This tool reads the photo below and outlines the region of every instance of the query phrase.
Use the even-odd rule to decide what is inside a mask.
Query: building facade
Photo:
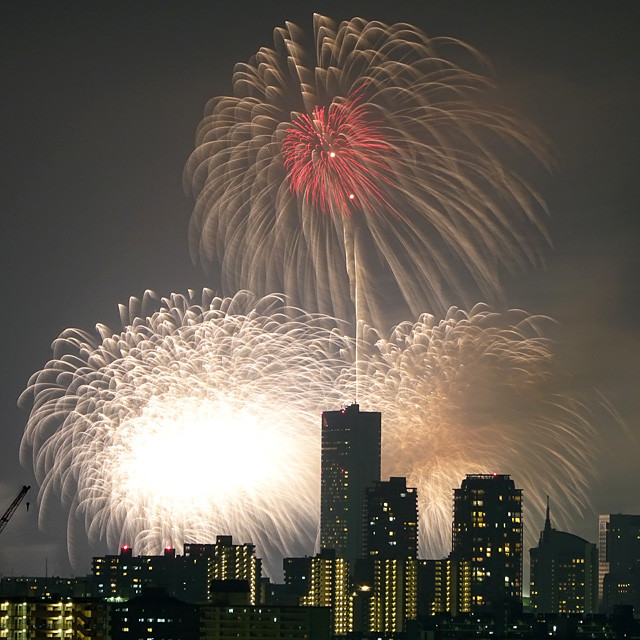
[[[346,559],[337,557],[333,549],[324,549],[316,557],[294,558],[288,558],[284,560],[285,583],[291,587],[293,591],[297,593],[300,606],[305,607],[328,607],[331,612],[331,627],[333,635],[339,636],[348,634],[354,631],[353,590],[349,564]]]
[[[599,516],[599,597],[602,608],[605,612],[612,612],[616,605],[632,605],[636,612],[640,612],[640,515],[620,514],[609,514]]]
[[[180,556],[176,557],[175,552],[172,548],[167,548],[163,555],[145,556],[134,556],[132,548],[127,545],[123,545],[118,555],[110,555],[92,558],[93,593],[96,597],[112,601],[124,601],[141,595],[143,588],[163,588],[174,597],[182,595],[180,586],[181,582],[180,577],[183,571],[182,560]]]
[[[234,606],[202,605],[200,609],[201,615],[200,640],[328,640],[332,637],[330,625],[330,612],[329,608],[269,606]],[[182,640],[182,636],[178,636]]]
[[[9,640],[43,640],[52,638],[80,640],[110,640],[108,604],[97,599],[77,598],[62,599],[50,598],[23,598],[11,597],[0,600],[0,637]]]
[[[93,592],[97,597],[113,601],[125,601],[141,595],[143,589],[162,588],[168,596],[191,603],[208,602],[211,596],[210,589],[212,581],[235,580],[247,581],[249,591],[249,605],[260,604],[261,561],[256,557],[254,544],[233,544],[232,536],[218,536],[215,544],[184,544],[184,555],[176,555],[175,549],[167,547],[162,555],[148,556],[134,556],[131,547],[124,545],[119,554],[93,558],[92,566]]]
[[[460,558],[454,559],[450,556],[444,559],[420,561],[418,574],[419,610],[420,615],[434,615],[446,613],[455,616],[472,612],[471,597],[471,584],[472,560]]]
[[[534,612],[545,614],[592,614],[597,612],[598,573],[598,554],[596,545],[572,534],[555,530],[551,526],[548,504],[545,525],[541,533],[538,546],[530,550],[530,590],[531,606]]]
[[[212,582],[230,580],[247,582],[249,589],[249,605],[255,605],[260,603],[261,560],[255,556],[255,544],[233,544],[232,536],[217,536],[215,545],[205,544],[184,544],[184,554],[187,575],[198,575],[202,571],[206,572],[206,583],[208,589]],[[206,600],[211,599],[208,590]]]
[[[365,511],[365,557],[383,559],[416,559],[418,551],[418,519],[417,492],[415,488],[407,488],[405,477],[392,477],[387,481],[376,482],[374,486],[366,488]]]
[[[54,576],[36,577],[18,576],[20,577],[6,576],[0,580],[0,596],[10,596],[40,598],[87,598],[93,595],[91,578],[87,576],[71,578],[66,578]]]
[[[506,601],[520,601],[522,594],[522,551],[523,539],[521,490],[517,489],[509,475],[497,474],[475,474],[466,476],[459,489],[454,490],[454,515],[452,531],[452,547],[451,558],[458,567],[466,567],[469,572],[469,610],[474,612],[493,607]]]
[[[155,640],[200,640],[200,613],[197,605],[189,604],[167,595],[163,589],[151,589],[145,588],[141,594],[125,602],[113,603],[111,615],[111,640],[137,640],[151,638]]]
[[[405,632],[407,621],[416,619],[418,611],[418,560],[414,558],[382,558],[370,557],[358,562],[355,573],[354,610],[354,624],[356,631],[372,634],[379,634],[389,637]]]

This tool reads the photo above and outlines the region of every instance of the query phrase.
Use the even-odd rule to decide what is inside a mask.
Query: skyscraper
[[[640,611],[640,515],[618,514],[609,514],[599,516],[599,565],[600,569],[599,584],[599,595],[603,608],[607,612],[611,611],[615,605],[633,605],[636,611]]]
[[[406,477],[393,477],[386,481],[379,481],[365,490],[365,558],[356,563],[355,573],[356,601],[354,609],[356,616],[356,629],[377,634],[397,634],[405,631],[406,620],[416,619],[418,600],[417,594],[418,572],[417,549],[418,538],[417,533],[418,518],[416,489],[406,487]]]
[[[380,479],[381,453],[381,414],[377,412],[360,412],[359,405],[355,404],[339,411],[325,411],[322,415],[321,492],[321,548],[334,549],[337,557],[347,559],[353,568],[356,559],[362,557],[364,540],[365,490]]]
[[[589,614],[596,613],[597,606],[598,572],[596,545],[572,534],[556,530],[551,527],[548,503],[544,529],[541,531],[538,547],[530,549],[531,569],[530,591],[532,607],[535,613],[556,614]]]
[[[393,558],[402,559],[417,558],[418,546],[418,521],[417,492],[415,488],[407,488],[405,477],[392,477],[387,481],[377,481],[374,486],[366,488],[365,515],[365,556],[383,559]]]
[[[493,474],[489,475],[467,475],[459,489],[454,489],[454,515],[451,558],[456,561],[468,562],[470,567],[470,582],[469,586],[470,610],[475,611],[496,603],[520,599],[522,594],[522,544],[523,540],[521,490],[516,488],[509,475]]]

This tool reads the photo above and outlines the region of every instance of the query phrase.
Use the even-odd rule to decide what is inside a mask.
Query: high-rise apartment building
[[[538,546],[530,550],[530,566],[531,570],[530,589],[531,605],[535,613],[552,614],[592,614],[597,612],[598,568],[598,557],[596,545],[569,533],[558,531],[551,527],[548,503],[545,524],[541,533]]]
[[[418,521],[417,492],[415,488],[407,488],[405,477],[392,477],[387,481],[377,481],[374,486],[366,488],[365,513],[365,556],[372,558],[385,559],[393,558],[398,559],[417,558],[418,548]]]
[[[233,544],[232,536],[222,535],[217,537],[215,545],[205,544],[184,544],[184,551],[187,573],[194,573],[194,567],[205,565],[206,569],[206,580],[208,588],[213,581],[247,581],[249,591],[249,605],[255,605],[260,603],[260,596],[261,560],[255,556],[255,544]]]
[[[356,562],[355,575],[355,587],[357,595],[354,606],[356,630],[375,634],[394,635],[406,630],[406,621],[417,618],[418,600],[418,526],[417,493],[415,489],[406,487],[406,477],[393,477],[386,481],[379,481],[365,490],[365,539],[363,559]]]
[[[520,600],[522,593],[522,550],[523,538],[521,490],[516,488],[509,475],[495,474],[466,475],[459,489],[454,489],[454,513],[451,560],[469,565],[469,605],[471,611],[476,611],[497,603]]]
[[[331,611],[331,629],[335,636],[346,635],[354,631],[352,582],[350,576],[349,562],[343,558],[337,558],[334,550],[324,549],[316,557],[294,558],[288,558],[284,560],[285,583],[298,593],[300,606],[309,607],[329,607]]]
[[[359,405],[355,404],[339,411],[325,411],[322,415],[321,488],[321,549],[335,549],[337,557],[346,559],[352,564],[363,555],[364,536],[365,490],[380,480],[381,450],[381,414],[377,412],[360,412]]]
[[[471,574],[472,564],[471,560],[462,558],[454,559],[450,556],[444,559],[436,560],[419,560],[418,574],[419,610],[420,615],[433,615],[441,613],[449,613],[454,616],[471,612]]]
[[[609,514],[599,516],[599,596],[604,612],[611,612],[615,605],[633,605],[636,611],[640,611],[640,515],[618,514]]]
[[[419,564],[417,558],[380,558],[373,556],[357,562],[355,576],[354,621],[356,631],[372,634],[381,634],[388,637],[405,632],[407,620],[415,620],[418,612],[418,572]]]

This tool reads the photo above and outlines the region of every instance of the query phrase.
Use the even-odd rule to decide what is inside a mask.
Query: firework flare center
[[[288,464],[292,455],[305,445],[289,429],[271,430],[268,425],[277,422],[273,411],[267,406],[239,406],[238,398],[223,397],[214,400],[196,397],[151,398],[139,416],[127,420],[117,432],[118,438],[113,455],[116,461],[117,472],[126,493],[141,495],[145,503],[165,503],[174,510],[181,510],[187,495],[204,510],[214,501],[232,502],[242,495],[255,492],[263,477],[282,478],[282,474],[276,471],[280,465]]]
[[[290,189],[308,205],[330,215],[350,215],[355,207],[372,209],[376,207],[392,208],[383,190],[391,184],[389,177],[391,169],[388,160],[393,151],[385,137],[380,125],[371,118],[362,102],[361,95],[357,92],[341,103],[335,101],[328,107],[315,107],[311,115],[302,114],[294,118],[282,143],[283,161],[288,173]]]

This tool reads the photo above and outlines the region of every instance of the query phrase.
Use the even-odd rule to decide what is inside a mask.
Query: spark
[[[355,95],[341,104],[332,103],[328,109],[315,107],[312,116],[301,115],[292,123],[282,144],[283,159],[293,193],[303,198],[308,205],[330,215],[350,215],[350,200],[355,199],[355,190],[359,195],[359,206],[372,208],[379,205],[391,210],[392,206],[386,200],[380,184],[390,182],[391,169],[384,158],[394,152],[375,123],[367,121],[360,95]]]

